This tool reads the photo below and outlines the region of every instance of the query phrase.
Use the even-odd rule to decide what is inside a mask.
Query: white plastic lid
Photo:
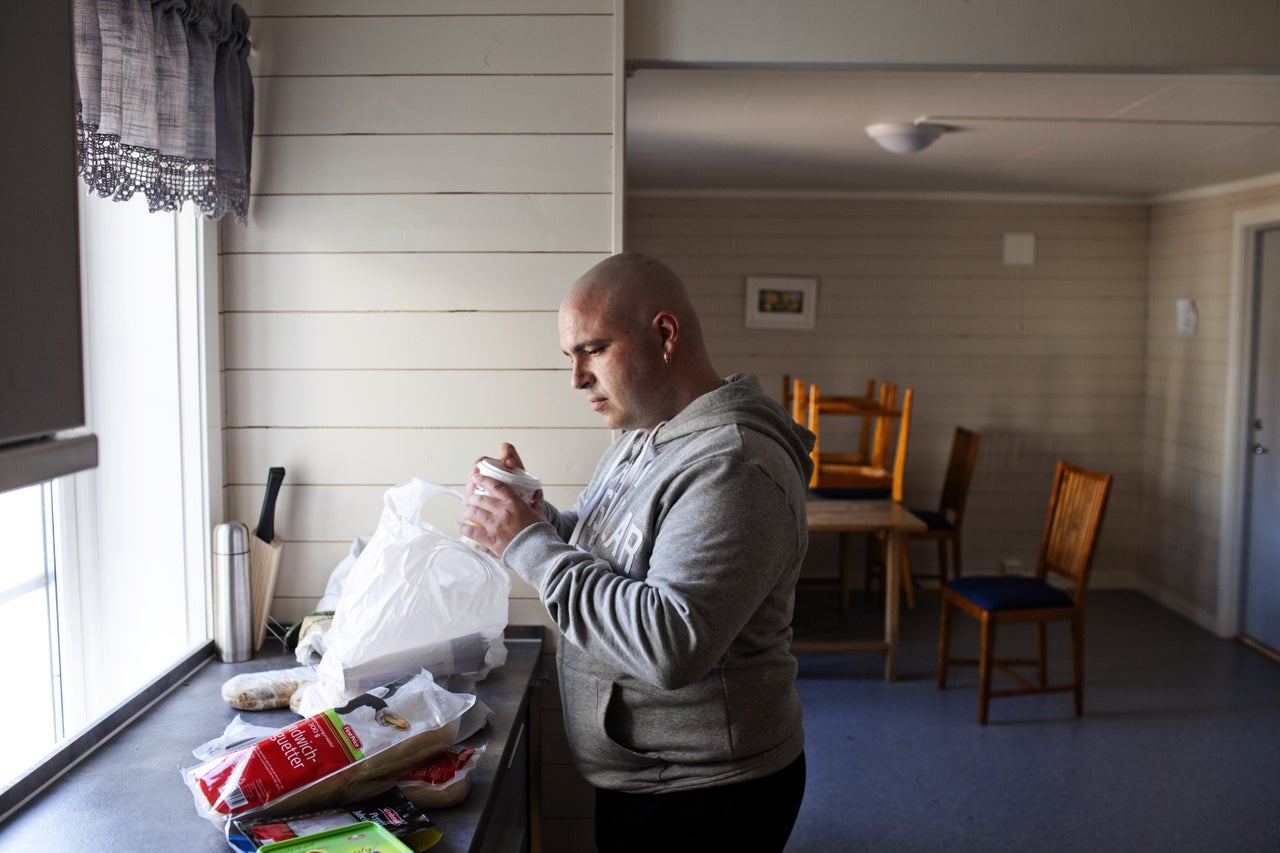
[[[499,462],[487,458],[481,460],[477,466],[482,474],[493,478],[509,485],[518,492],[530,495],[542,487],[540,478],[521,468],[508,469]]]

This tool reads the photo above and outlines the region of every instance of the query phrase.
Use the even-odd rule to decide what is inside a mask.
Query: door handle
[[[1269,452],[1268,448],[1262,445],[1254,443],[1251,448],[1252,453],[1256,455],[1261,455],[1265,454]]]

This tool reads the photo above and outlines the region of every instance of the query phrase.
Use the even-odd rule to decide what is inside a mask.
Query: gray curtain
[[[119,201],[129,199],[137,191],[145,195],[151,210],[177,210],[190,199],[207,218],[216,219],[231,211],[238,223],[245,223],[248,207],[253,121],[253,85],[247,63],[249,18],[242,8],[229,0],[74,0],[75,59],[78,90],[77,141],[79,173],[93,193]]]

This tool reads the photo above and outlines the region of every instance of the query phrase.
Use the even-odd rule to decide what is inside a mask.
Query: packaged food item
[[[214,821],[259,811],[266,815],[292,814],[332,807],[371,796],[393,786],[396,773],[420,764],[456,743],[459,719],[475,700],[472,695],[451,693],[436,685],[429,672],[423,671],[359,695],[342,706],[308,717],[271,735],[182,771],[200,814]]]
[[[287,817],[242,817],[227,822],[226,835],[231,849],[237,853],[253,853],[266,844],[297,838],[370,820],[382,826],[415,853],[427,850],[443,837],[435,823],[395,787],[374,797],[342,807]]]
[[[403,844],[376,822],[363,822],[336,829],[332,829],[290,840],[271,843],[260,848],[263,853],[414,853],[411,849]]]
[[[453,747],[431,758],[428,762],[402,774],[396,781],[397,786],[406,798],[419,808],[430,810],[451,807],[463,801],[470,791],[472,773],[485,748]]]
[[[288,706],[292,696],[302,684],[312,681],[316,678],[314,667],[300,666],[292,668],[239,674],[225,681],[221,689],[222,698],[232,707],[241,710],[266,710]]]

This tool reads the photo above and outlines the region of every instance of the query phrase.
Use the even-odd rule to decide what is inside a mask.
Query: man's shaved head
[[[574,282],[561,304],[559,316],[562,350],[574,361],[573,386],[586,391],[593,408],[604,416],[606,425],[616,428],[651,427],[675,415],[697,397],[721,384],[708,358],[698,318],[683,281],[669,266],[638,252],[622,252],[599,262]]]
[[[612,256],[593,266],[575,282],[564,299],[564,304],[591,304],[606,315],[632,329],[646,327],[659,311],[669,311],[680,318],[686,335],[701,342],[700,327],[684,283],[672,269],[658,260],[637,252],[623,252]]]

